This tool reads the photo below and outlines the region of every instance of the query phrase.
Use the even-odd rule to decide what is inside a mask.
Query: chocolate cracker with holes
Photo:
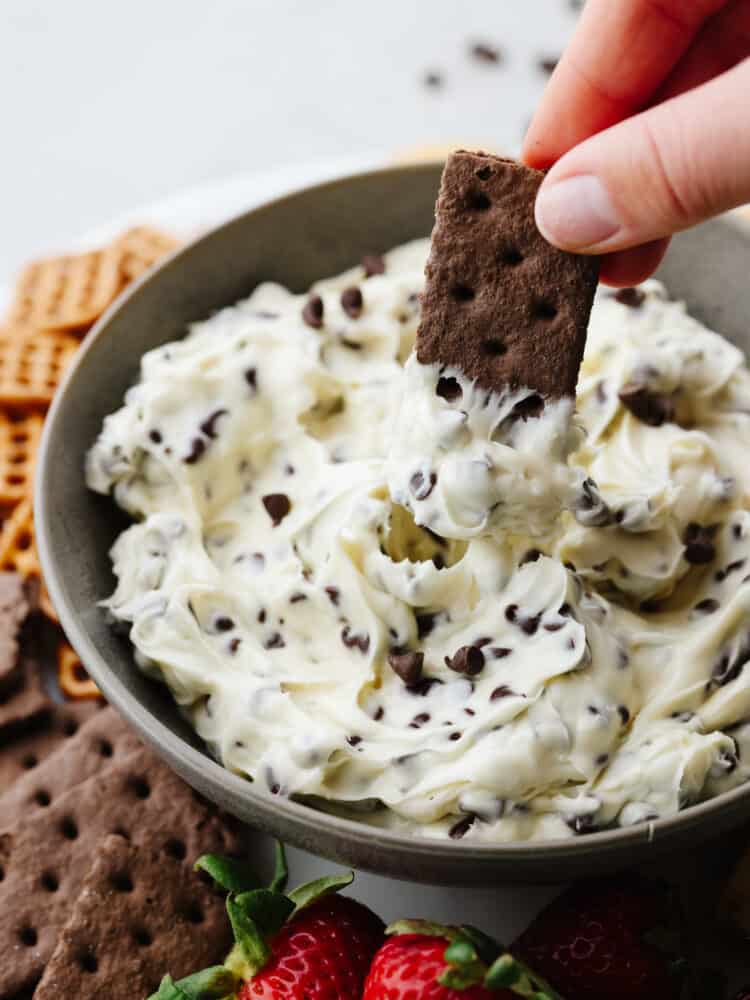
[[[29,767],[0,797],[0,830],[16,821],[21,816],[27,816],[36,810],[46,808],[72,788],[123,759],[143,745],[134,732],[112,708],[101,707],[89,718],[45,760]],[[13,754],[13,743],[3,753]],[[62,705],[54,710],[63,710]]]
[[[551,246],[541,235],[534,220],[534,202],[543,174],[513,161],[482,153],[459,151],[448,159],[441,182],[417,340],[418,361],[455,367],[489,391],[529,388],[548,398],[574,396],[598,274],[598,259],[565,253]]]
[[[0,573],[0,700],[6,698],[19,684],[22,679],[22,673],[19,656],[19,638],[22,628],[28,617],[36,608],[38,595],[33,587],[27,584],[19,574],[11,573]]]
[[[35,1000],[58,1000],[62,997],[105,997],[109,1000],[140,1000],[155,992],[167,970],[176,980],[207,966],[221,964],[232,946],[232,935],[223,896],[191,868],[193,859],[181,859],[148,844],[137,846],[116,835],[99,842],[93,863],[34,995]]]
[[[225,819],[145,748],[69,790],[48,806],[20,819],[0,833],[0,950],[0,1000],[13,1000],[21,991],[31,989],[40,980],[83,885],[101,840],[116,833],[134,844],[181,860],[191,860],[206,852],[233,854],[242,852],[242,829],[232,821]]]
[[[13,689],[4,699],[0,699],[0,746],[4,746],[19,735],[38,723],[54,704],[44,689],[40,666],[35,660],[23,656],[19,664],[17,681]]]
[[[15,738],[4,742],[0,748],[0,803],[4,794],[17,781],[28,775],[42,764],[51,755],[70,740],[87,720],[99,710],[100,702],[89,702],[54,704]],[[0,827],[4,825],[0,818]]]

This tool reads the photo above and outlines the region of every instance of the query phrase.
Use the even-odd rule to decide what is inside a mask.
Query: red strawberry
[[[516,942],[514,952],[531,965],[559,991],[577,1000],[632,1000],[637,997],[677,1000],[682,986],[684,963],[679,953],[680,914],[668,887],[633,876],[614,879],[593,880],[579,884],[564,892],[546,908]]]
[[[328,895],[302,909],[287,923],[282,926],[270,943],[271,957],[256,976],[245,984],[239,995],[239,1000],[361,1000],[363,985],[371,962],[383,939],[384,925],[374,913],[353,899],[336,895]]]
[[[460,991],[440,984],[439,978],[445,971],[447,966],[444,956],[447,945],[446,938],[412,934],[404,934],[393,937],[386,942],[375,957],[364,988],[363,1000],[492,1000],[516,999],[508,990],[492,992],[482,985],[474,985]]]
[[[532,997],[538,1000],[563,1000],[556,992],[514,957],[504,952],[495,941],[470,926],[446,927],[419,921],[402,921],[389,928],[387,933],[394,934],[382,947],[374,958],[361,1000],[515,1000],[519,997]]]

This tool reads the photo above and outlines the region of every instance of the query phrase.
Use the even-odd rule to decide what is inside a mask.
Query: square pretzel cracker
[[[44,420],[40,414],[32,413],[10,413],[0,410],[0,512],[8,512],[30,494],[32,488],[37,456]]]
[[[49,406],[66,367],[79,347],[79,341],[68,334],[42,331],[21,327],[0,328],[0,405],[18,410]]]
[[[123,287],[122,264],[123,250],[115,243],[106,248],[86,253],[40,259],[28,264],[19,277],[9,315],[9,323],[45,330],[70,331],[84,331],[106,310]]]
[[[544,175],[517,162],[488,154],[459,151],[449,157],[441,182],[417,339],[417,358],[424,364],[436,363],[455,367],[489,391],[530,388],[549,398],[574,396],[598,274],[598,259],[565,253],[551,246],[541,235],[534,220],[534,201]]]
[[[122,273],[126,282],[132,282],[158,263],[163,258],[175,250],[179,245],[179,241],[170,235],[150,226],[138,226],[129,230],[121,236],[117,242],[123,253],[121,264]]]
[[[77,653],[64,639],[59,643],[57,653],[58,683],[64,695],[71,700],[84,700],[97,699],[102,697],[101,693],[95,682],[88,675]]]
[[[4,523],[0,532],[0,571],[15,572],[21,575],[27,581],[38,582],[40,588],[39,605],[42,612],[53,622],[57,622],[58,618],[44,583],[35,542],[32,500],[27,497],[18,504]]]

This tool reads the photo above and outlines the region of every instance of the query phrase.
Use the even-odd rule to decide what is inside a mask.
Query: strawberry
[[[224,964],[175,982],[167,975],[150,1000],[325,1000],[360,1000],[368,968],[384,937],[384,925],[374,913],[356,901],[333,894],[353,882],[352,872],[321,878],[285,893],[288,873],[283,845],[277,845],[275,874],[268,888],[263,888],[251,867],[245,861],[214,855],[203,855],[195,865],[228,894],[226,905],[236,944]]]
[[[677,1000],[681,993],[685,969],[679,946],[681,917],[670,888],[632,875],[613,879],[592,880],[575,885],[555,899],[520,937],[513,950],[560,990],[576,1000],[632,1000],[637,997]]]
[[[380,949],[374,959],[365,984],[362,1000],[517,1000],[518,996],[544,1000],[563,1000],[559,995],[521,963],[505,952],[490,938],[471,927],[445,927],[420,921],[402,921],[387,929],[391,937]]]
[[[368,908],[350,898],[329,895],[304,908],[279,930],[271,942],[271,958],[240,991],[239,1000],[354,1000],[360,1000],[365,979],[373,957],[382,942],[384,925]]]

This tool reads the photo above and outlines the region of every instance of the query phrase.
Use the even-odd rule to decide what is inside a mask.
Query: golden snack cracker
[[[32,500],[28,496],[15,507],[10,515],[4,522],[0,531],[0,570],[17,572],[27,580],[40,582],[39,607],[50,620],[57,622],[58,618],[44,583],[35,542]]]
[[[121,268],[123,277],[126,282],[134,281],[179,246],[179,241],[170,235],[153,227],[147,226],[137,226],[125,232],[116,242],[122,252]]]
[[[43,426],[43,417],[37,413],[10,413],[0,410],[0,511],[8,512],[17,504],[30,495],[32,487],[37,454]],[[0,373],[0,385],[2,382],[2,373]]]
[[[65,696],[73,700],[93,699],[102,697],[97,685],[88,675],[80,659],[75,651],[64,639],[58,646],[57,655],[58,681],[61,689]]]
[[[9,323],[49,330],[83,331],[97,319],[112,302],[123,286],[123,280],[121,268],[123,252],[117,242],[104,249],[80,254],[39,259],[30,263],[21,274],[17,282],[9,316]]]
[[[0,329],[0,406],[22,409],[49,406],[65,369],[80,345],[77,339],[65,333],[40,331],[29,328],[8,327]]]

